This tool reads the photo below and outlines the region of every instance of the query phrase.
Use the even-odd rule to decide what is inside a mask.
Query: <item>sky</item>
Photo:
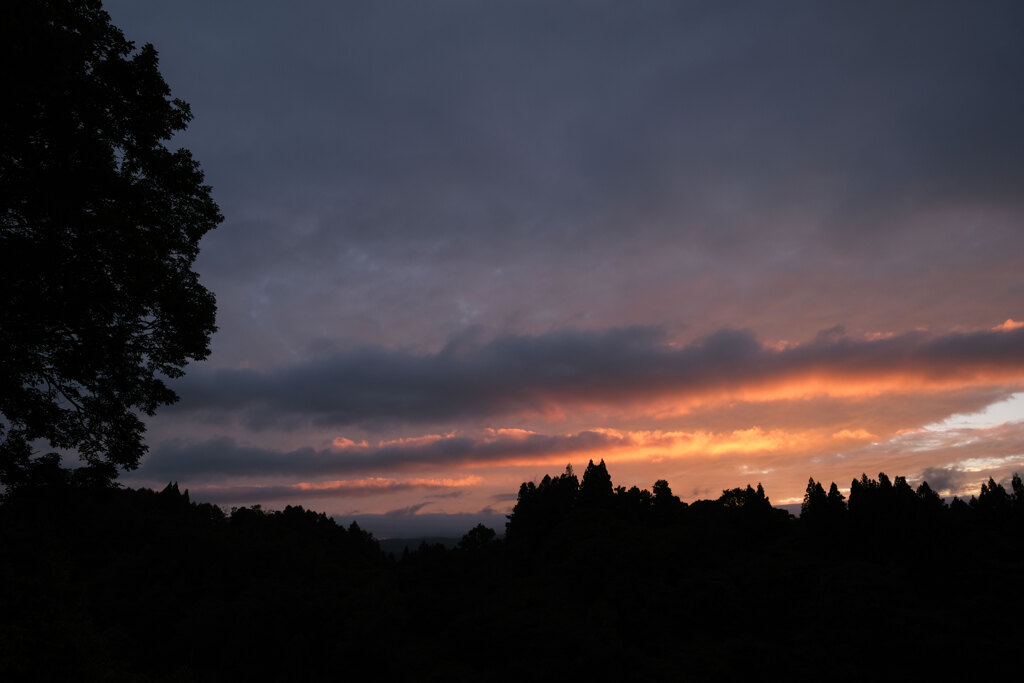
[[[687,502],[760,481],[774,504],[800,503],[809,477],[847,489],[862,472],[926,480],[944,496],[971,496],[989,476],[1004,483],[1024,466],[1024,47],[1024,6],[1016,2],[684,2],[536,1],[230,2],[107,0],[106,9],[131,41],[154,44],[173,95],[190,103],[195,120],[170,143],[188,148],[201,165],[226,220],[203,240],[195,269],[218,300],[218,327],[210,356],[170,385],[182,399],[148,421],[149,453],[125,483],[159,488],[175,480],[196,499],[230,506],[299,504],[364,525],[380,537],[463,531],[481,520],[500,530],[521,483],[604,459],[615,484],[648,488],[662,478]]]

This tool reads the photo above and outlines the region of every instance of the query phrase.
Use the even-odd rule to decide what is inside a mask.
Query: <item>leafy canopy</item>
[[[223,219],[197,164],[186,149],[170,150],[165,143],[192,119],[188,104],[172,97],[158,69],[156,49],[147,44],[137,50],[112,23],[98,0],[7,0],[0,4],[0,82],[4,103],[0,117],[0,294],[0,474],[9,484],[27,471],[36,441],[47,441],[52,448],[74,451],[93,469],[115,475],[118,467],[134,469],[145,451],[140,413],[152,415],[157,407],[178,399],[163,380],[180,376],[189,360],[206,358],[215,324],[215,300],[192,269],[201,237]]]

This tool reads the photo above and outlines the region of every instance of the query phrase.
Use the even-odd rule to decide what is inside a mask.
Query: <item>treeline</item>
[[[300,507],[223,509],[195,501],[173,484],[159,492],[106,487],[70,479],[15,487],[0,505],[0,680],[209,680],[336,680],[347,676],[356,662],[371,662],[382,677],[440,681],[650,678],[727,680],[777,672],[793,678],[923,675],[955,653],[963,659],[1015,654],[1021,633],[1015,611],[988,608],[1016,591],[1024,574],[1021,538],[1024,492],[1016,475],[1009,491],[990,479],[971,500],[944,502],[925,483],[913,490],[904,477],[859,477],[844,498],[836,487],[809,480],[800,519],[773,507],[761,485],[726,490],[716,499],[684,503],[662,479],[649,490],[615,486],[604,463],[590,463],[580,479],[571,469],[522,486],[503,536],[481,525],[469,531],[454,549],[425,544],[398,557],[383,553],[369,532]]]
[[[523,482],[507,526],[507,542],[512,546],[536,547],[557,536],[561,542],[587,530],[597,521],[600,534],[626,530],[630,534],[671,531],[706,536],[727,533],[742,533],[749,537],[776,538],[783,536],[840,539],[853,534],[865,542],[881,542],[909,533],[953,533],[967,531],[985,533],[1014,533],[1024,530],[1024,484],[1018,474],[1013,475],[1010,492],[991,478],[981,485],[979,494],[966,501],[955,496],[948,504],[924,481],[914,490],[903,475],[890,479],[883,471],[876,480],[865,474],[850,483],[848,501],[834,481],[826,492],[822,483],[809,479],[798,519],[779,508],[773,507],[761,484],[726,490],[717,499],[699,500],[688,505],[673,494],[668,482],[659,479],[650,490],[614,486],[603,459],[598,465],[591,461],[580,480],[570,465],[558,477],[545,476],[538,484]]]
[[[880,473],[876,481],[865,474],[851,482],[848,504],[833,481],[827,494],[822,484],[810,478],[801,507],[800,521],[803,526],[818,530],[834,530],[849,522],[859,527],[878,528],[916,524],[920,526],[932,526],[946,524],[981,523],[994,527],[1020,526],[1024,520],[1024,485],[1018,473],[1014,473],[1011,482],[1011,493],[991,478],[981,485],[979,494],[965,501],[955,496],[948,505],[924,480],[915,491],[903,476],[897,476],[892,480],[884,473]]]

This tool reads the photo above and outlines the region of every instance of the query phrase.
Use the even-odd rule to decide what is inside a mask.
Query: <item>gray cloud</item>
[[[416,515],[423,507],[432,504],[429,502],[422,502],[413,505],[397,509],[393,509],[383,513],[385,516],[394,517],[404,517]]]
[[[189,490],[195,499],[219,504],[256,503],[271,501],[287,501],[292,502],[310,499],[339,498],[349,499],[446,488],[442,483],[389,481],[375,482],[370,485],[359,482],[331,482],[314,487],[294,485],[234,486],[203,486],[193,487]],[[429,497],[455,497],[450,494],[436,494]],[[451,492],[457,495],[462,492]],[[189,474],[182,470],[182,474]]]
[[[443,493],[429,494],[428,493],[426,497],[434,499],[450,499],[459,498],[465,495],[465,491],[459,490],[454,491],[450,491]]]
[[[840,336],[833,330],[809,343],[780,350],[762,346],[749,331],[723,330],[687,347],[672,346],[656,328],[623,328],[600,333],[564,332],[540,336],[505,336],[482,342],[454,343],[434,355],[370,349],[343,353],[270,371],[227,369],[193,372],[174,385],[183,397],[176,411],[212,415],[237,414],[250,428],[295,428],[307,421],[319,426],[388,423],[442,422],[514,414],[542,415],[554,409],[599,405],[612,406],[669,395],[680,397],[757,388],[808,377],[863,380],[898,376],[954,384],[987,376],[994,382],[1019,375],[1024,368],[1024,329],[933,335],[918,332],[869,341]]]
[[[483,439],[467,437],[451,437],[425,443],[359,447],[343,450],[305,448],[287,452],[241,445],[228,438],[194,442],[180,440],[166,442],[154,448],[131,478],[150,480],[176,479],[183,482],[199,478],[205,481],[226,477],[262,477],[282,475],[305,478],[392,471],[398,469],[432,468],[473,463],[496,463],[523,457],[547,457],[628,444],[624,437],[589,431],[569,435],[528,434],[524,436]],[[421,488],[425,486],[396,483],[396,487]]]
[[[937,492],[954,491],[959,490],[971,475],[959,470],[951,468],[937,467],[930,467],[923,470],[920,475],[921,481],[927,482],[932,489]]]

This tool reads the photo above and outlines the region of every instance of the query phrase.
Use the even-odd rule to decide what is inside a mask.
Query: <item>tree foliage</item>
[[[180,376],[189,360],[206,358],[215,321],[215,300],[192,269],[201,237],[222,220],[198,165],[186,149],[170,150],[165,144],[192,119],[188,104],[173,98],[158,69],[156,49],[147,44],[138,49],[112,23],[98,0],[7,0],[0,10],[0,53],[6,67],[0,71],[4,105],[0,119],[0,290],[5,304],[0,309],[0,474],[9,483],[23,476],[32,459],[34,442],[45,441],[53,448],[76,452],[93,469],[115,474],[117,467],[135,468],[145,450],[139,413],[149,414],[178,398],[163,380]]]

